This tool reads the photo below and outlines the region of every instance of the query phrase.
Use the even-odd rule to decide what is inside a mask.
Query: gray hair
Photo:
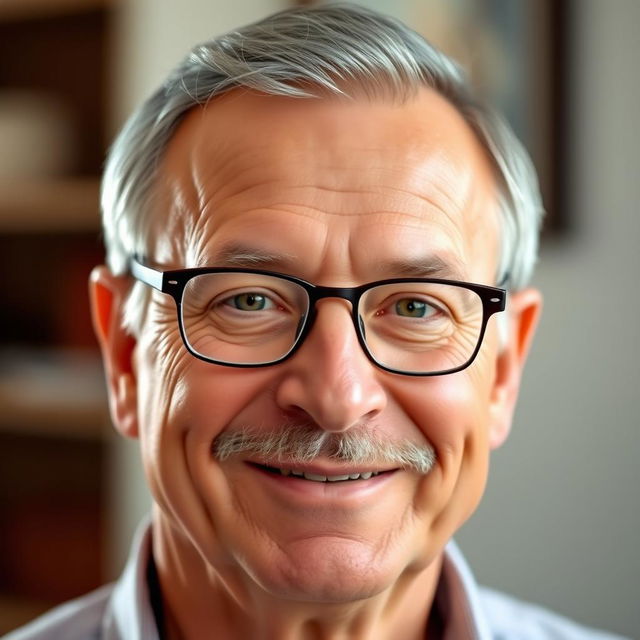
[[[348,463],[355,467],[390,467],[410,469],[422,474],[429,473],[436,461],[436,452],[428,442],[418,444],[408,440],[391,439],[376,434],[372,429],[355,427],[343,432],[331,432],[318,429],[316,425],[290,422],[284,424],[274,433],[263,429],[247,428],[238,431],[224,430],[215,438],[212,449],[216,459],[223,461],[235,456],[250,456],[291,469],[312,461],[323,455],[333,461]]]
[[[330,5],[286,10],[195,47],[168,77],[165,83],[134,112],[114,142],[107,160],[102,187],[101,201],[108,267],[116,274],[126,274],[132,254],[147,256],[152,219],[150,202],[160,160],[179,123],[194,106],[203,105],[216,96],[239,87],[275,95],[303,98],[331,95],[405,100],[422,87],[433,88],[455,106],[475,133],[493,163],[498,184],[501,225],[501,254],[498,263],[497,282],[506,282],[513,291],[526,286],[535,265],[542,208],[536,175],[528,155],[507,124],[499,116],[475,99],[461,70],[453,61],[399,21],[358,6]],[[125,322],[134,327],[142,305],[137,295],[135,305],[131,296]]]

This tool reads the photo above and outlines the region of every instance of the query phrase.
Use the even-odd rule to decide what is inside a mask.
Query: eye
[[[225,304],[241,311],[260,311],[273,308],[275,306],[269,298],[257,292],[248,292],[236,295],[227,299],[224,303]]]
[[[405,298],[399,300],[395,303],[394,308],[397,314],[404,317],[423,318],[433,314],[437,311],[433,306],[419,299]]]

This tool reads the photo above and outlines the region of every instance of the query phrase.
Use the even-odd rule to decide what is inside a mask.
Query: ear
[[[510,431],[524,366],[539,319],[542,307],[542,297],[539,291],[534,289],[526,289],[509,295],[507,308],[508,322],[506,339],[498,356],[490,409],[492,417],[489,436],[489,442],[492,449],[498,448],[506,439]]]
[[[90,276],[89,287],[93,325],[101,349],[106,376],[111,417],[115,426],[123,435],[133,438],[138,437],[137,401],[137,383],[132,358],[136,341],[123,327],[123,306],[131,286],[129,277],[123,276],[114,276],[106,266],[99,266],[94,268]]]

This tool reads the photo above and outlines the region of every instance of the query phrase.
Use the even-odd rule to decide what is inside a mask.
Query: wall
[[[544,246],[535,282],[545,294],[545,313],[527,371],[513,433],[503,450],[494,453],[491,478],[484,504],[459,537],[481,580],[553,607],[573,617],[637,637],[640,627],[640,614],[637,603],[640,580],[640,554],[637,549],[640,526],[640,465],[640,429],[637,406],[640,383],[640,298],[637,293],[640,270],[640,216],[638,212],[640,193],[637,164],[640,135],[637,124],[640,87],[638,80],[640,5],[636,0],[581,0],[576,7],[571,83],[572,123],[570,201],[575,233],[565,240]]]
[[[544,604],[587,623],[635,636],[640,628],[637,594],[640,586],[640,554],[636,549],[640,526],[639,485],[640,430],[636,411],[640,377],[639,329],[640,299],[637,292],[640,261],[637,245],[640,234],[640,192],[636,159],[640,138],[636,122],[640,93],[637,77],[638,47],[635,30],[640,21],[640,4],[635,0],[581,0],[576,6],[571,93],[573,105],[570,198],[574,228],[570,237],[545,244],[535,282],[545,293],[545,314],[530,362],[512,436],[503,449],[494,454],[491,477],[484,504],[458,537],[481,581]],[[153,0],[128,0],[120,31],[123,37],[116,114],[126,113],[158,80],[190,43],[280,8],[276,0],[215,3],[191,0],[188,4]],[[114,557],[121,559],[134,523],[146,506],[135,448],[118,445],[113,466],[118,496]],[[378,1],[370,5],[407,18],[407,2]]]

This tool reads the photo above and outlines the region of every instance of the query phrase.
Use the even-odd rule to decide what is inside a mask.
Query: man
[[[355,7],[290,10],[198,47],[129,121],[111,151],[104,178],[103,211],[109,266],[95,269],[91,282],[94,319],[105,362],[113,421],[123,435],[139,439],[144,467],[155,500],[150,522],[141,531],[122,579],[45,617],[10,638],[201,639],[365,638],[369,639],[612,638],[478,587],[450,538],[478,505],[486,481],[489,452],[507,438],[523,367],[541,307],[540,293],[525,287],[534,263],[541,209],[534,175],[526,154],[503,123],[475,102],[455,65],[399,23]]]

